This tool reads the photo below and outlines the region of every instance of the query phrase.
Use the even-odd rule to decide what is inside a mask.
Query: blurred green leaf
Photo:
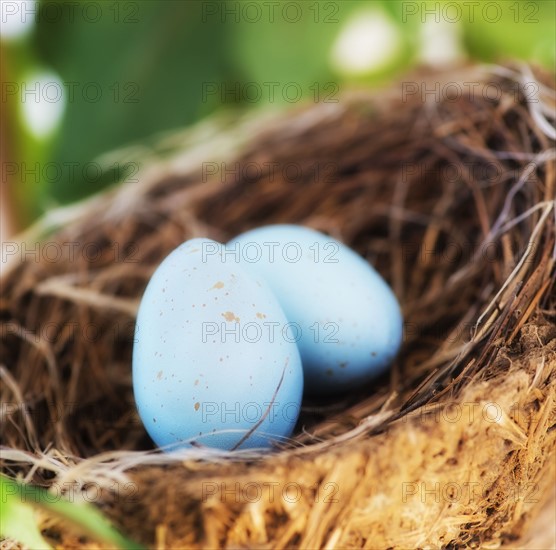
[[[476,8],[472,19],[468,15],[464,19],[464,41],[469,54],[474,58],[492,62],[514,59],[537,63],[553,69],[556,63],[556,2],[549,0],[536,1],[528,0],[508,0],[504,2],[492,2],[489,8],[485,4]]]
[[[10,538],[18,542],[23,545],[36,550],[40,550],[44,549],[48,550],[52,548],[43,538],[37,525],[36,511],[29,505],[24,503],[21,498],[20,493],[16,484],[4,476],[0,476],[0,492],[2,504],[2,512],[0,515],[0,537]]]
[[[218,109],[231,107],[245,109],[274,103],[285,106],[302,101],[332,101],[338,99],[342,91],[352,86],[383,86],[418,62],[424,34],[463,31],[464,44],[469,58],[493,62],[514,58],[536,62],[552,69],[556,63],[555,2],[551,0],[506,0],[502,2],[454,2],[450,0],[425,0],[416,3],[399,0],[303,0],[299,2],[262,2],[235,0],[158,0],[127,0],[86,3],[41,0],[36,30],[23,45],[8,44],[12,80],[22,83],[28,68],[52,67],[63,80],[68,102],[62,126],[52,138],[39,142],[21,127],[12,140],[17,153],[12,160],[33,165],[52,161],[58,171],[40,171],[38,178],[30,177],[15,193],[33,215],[50,206],[49,201],[68,202],[88,195],[130,174],[123,165],[102,166],[93,160],[107,152],[134,143],[145,143],[159,132],[187,126]],[[400,45],[386,65],[361,72],[344,70],[332,61],[332,50],[341,33],[353,19],[372,12],[384,14],[399,31]],[[437,30],[429,23],[442,23]]]
[[[322,82],[332,76],[329,60],[332,43],[339,33],[343,22],[359,3],[351,1],[339,2],[320,2],[294,2],[277,5],[270,3],[263,3],[260,11],[244,12],[238,23],[231,23],[233,57],[245,80],[259,83],[272,82],[278,83],[276,99],[281,103],[288,103],[282,93],[283,87],[289,83],[299,84],[306,97],[312,94],[308,88],[316,81]]]
[[[111,545],[116,548],[127,550],[135,549],[142,550],[141,546],[120,534],[97,508],[86,502],[75,503],[59,498],[55,498],[44,489],[30,485],[19,483],[5,476],[0,473],[0,495],[2,502],[2,519],[0,535],[13,538],[34,549],[51,548],[44,540],[40,534],[34,518],[34,508],[41,508],[63,519],[77,531],[87,535],[98,541]]]
[[[102,173],[90,162],[98,155],[132,141],[143,139],[158,131],[186,125],[210,112],[218,104],[202,97],[203,83],[224,81],[229,73],[225,51],[225,28],[217,17],[203,22],[203,2],[163,1],[93,3],[96,9],[89,12],[73,3],[58,3],[63,14],[55,18],[41,17],[36,33],[35,46],[42,56],[62,77],[68,94],[67,111],[53,160],[60,164],[62,177],[47,183],[50,193],[59,200],[68,201],[88,195],[115,179],[111,174]],[[43,10],[52,9],[53,1],[42,5]]]

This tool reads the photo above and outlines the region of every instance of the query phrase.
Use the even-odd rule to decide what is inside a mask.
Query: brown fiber
[[[555,164],[553,76],[523,67],[469,67],[449,73],[420,74],[379,93],[358,92],[344,95],[340,102],[300,107],[276,114],[252,114],[239,120],[224,115],[183,133],[160,137],[152,149],[124,151],[116,157],[143,163],[137,179],[80,204],[51,212],[25,235],[27,255],[20,255],[2,281],[1,324],[2,471],[33,483],[83,489],[130,537],[156,548],[492,548],[520,537],[541,509],[555,481],[556,419]],[[311,226],[340,239],[366,257],[391,284],[403,307],[405,326],[404,348],[388,376],[344,398],[304,402],[300,423],[291,444],[270,454],[243,453],[170,457],[155,452],[136,415],[131,387],[131,354],[135,311],[150,274],[171,250],[191,236],[206,236],[223,241],[251,227],[275,222],[290,222]],[[65,547],[84,547],[93,543],[75,535],[61,522],[45,516],[42,531],[52,543]]]

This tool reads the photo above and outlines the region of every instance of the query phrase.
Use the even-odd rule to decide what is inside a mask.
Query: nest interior
[[[80,489],[103,487],[94,500],[125,533],[152,547],[365,548],[449,547],[495,545],[520,536],[555,479],[556,420],[555,172],[554,138],[549,129],[555,101],[553,76],[507,68],[469,67],[450,73],[418,75],[411,80],[413,93],[404,93],[408,80],[382,92],[347,94],[339,103],[307,106],[274,116],[259,115],[207,124],[171,138],[140,158],[145,161],[138,182],[126,183],[86,202],[51,213],[27,234],[19,259],[3,278],[1,302],[2,468],[5,473],[47,486],[75,481]],[[390,283],[402,305],[405,325],[403,348],[388,376],[341,398],[306,401],[292,443],[274,453],[208,457],[200,453],[174,458],[156,453],[136,414],[131,387],[131,353],[137,304],[153,270],[171,250],[190,237],[205,236],[223,241],[251,227],[283,222],[307,225],[337,237],[367,258]],[[44,516],[43,534],[65,548],[91,545],[91,540],[76,537],[61,521]],[[536,97],[530,98],[526,82],[535,82]],[[442,92],[423,94],[437,85]]]

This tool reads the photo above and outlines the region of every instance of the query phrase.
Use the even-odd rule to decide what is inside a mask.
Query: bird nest
[[[140,170],[118,186],[84,202],[50,212],[9,249],[15,260],[3,276],[1,306],[2,469],[7,475],[62,491],[70,486],[100,507],[119,529],[145,545],[160,548],[340,548],[493,547],[517,538],[540,509],[555,478],[556,419],[555,152],[553,75],[524,67],[463,67],[451,73],[420,73],[381,92],[351,92],[338,102],[304,106],[285,112],[218,117],[187,131],[156,137],[151,148],[133,148],[111,156]],[[309,226],[339,239],[367,258],[391,285],[402,306],[405,326],[402,350],[387,376],[339,398],[305,399],[293,438],[273,452],[208,452],[200,448],[174,455],[157,452],[139,420],[132,395],[131,357],[136,309],[151,274],[170,251],[189,238],[203,236],[223,242],[252,227],[285,222]],[[46,515],[42,519],[43,535],[55,545],[71,548],[90,547],[93,541],[76,535],[62,522]]]

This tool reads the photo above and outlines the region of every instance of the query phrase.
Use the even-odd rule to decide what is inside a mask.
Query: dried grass
[[[478,83],[455,101],[413,95],[402,101],[401,85],[379,94],[358,93],[345,96],[340,104],[325,104],[281,114],[211,121],[193,130],[160,139],[156,149],[139,152],[145,164],[139,183],[123,185],[81,204],[51,212],[24,236],[26,242],[54,243],[68,253],[54,262],[29,258],[16,262],[3,279],[1,300],[2,468],[8,474],[46,485],[75,483],[81,489],[104,487],[94,500],[127,533],[153,547],[347,548],[494,547],[520,537],[555,482],[556,418],[555,165],[553,76],[523,67],[469,67],[451,73],[420,75],[416,83]],[[223,241],[253,226],[276,222],[300,223],[330,233],[366,256],[389,281],[402,303],[406,328],[404,347],[389,376],[344,398],[305,402],[297,432],[292,440],[273,453],[191,451],[173,457],[155,452],[138,419],[132,399],[130,362],[136,306],[151,273],[168,252],[190,236],[206,236]],[[274,174],[202,177],[202,162],[276,164]],[[50,518],[45,518],[45,535],[67,548],[89,545]],[[291,162],[302,168],[300,177],[290,182],[281,168]],[[523,93],[527,82],[535,82],[537,96]],[[94,262],[86,251],[92,242],[99,253]],[[501,91],[496,99],[487,97],[493,89]]]

